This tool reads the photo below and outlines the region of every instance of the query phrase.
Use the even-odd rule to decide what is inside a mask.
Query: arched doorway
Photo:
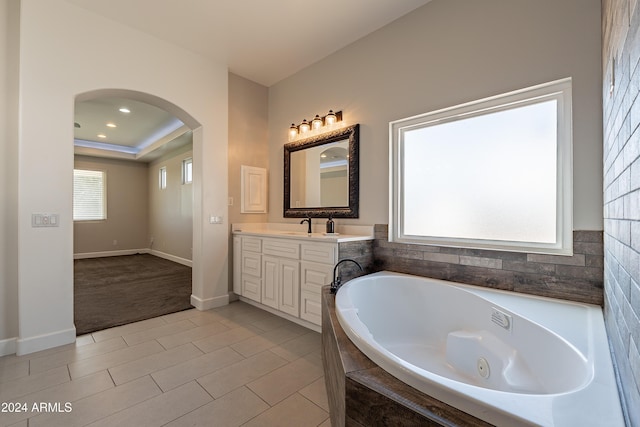
[[[105,188],[104,217],[88,221],[76,220],[76,206],[74,202],[74,258],[75,267],[74,316],[77,333],[81,334],[189,308],[193,289],[191,268],[200,262],[192,256],[193,234],[199,232],[193,214],[194,199],[199,196],[192,184],[200,178],[193,170],[193,163],[198,164],[198,151],[193,149],[193,138],[200,138],[199,124],[193,117],[174,104],[150,94],[129,90],[103,89],[77,95],[75,104],[74,173],[89,170],[103,170]],[[164,173],[164,186],[158,186],[158,172]],[[188,278],[183,267],[176,263],[189,267]],[[78,288],[79,281],[86,287]]]

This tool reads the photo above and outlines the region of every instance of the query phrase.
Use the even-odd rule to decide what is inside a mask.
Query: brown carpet
[[[77,336],[103,329],[147,319],[191,308],[190,302],[192,274],[192,268],[148,254],[74,260],[74,318]]]

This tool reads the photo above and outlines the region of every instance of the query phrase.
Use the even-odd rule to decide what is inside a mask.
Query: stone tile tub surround
[[[602,75],[603,121],[603,175],[605,254],[604,304],[606,325],[620,380],[620,393],[626,404],[630,426],[640,427],[640,126],[640,38],[640,9],[637,0],[602,0]]]
[[[545,255],[526,253],[393,243],[388,241],[388,225],[376,224],[374,228],[375,233],[374,250],[374,262],[376,271],[386,270],[517,292],[599,305],[603,305],[603,233],[599,231],[573,231],[574,256]]]
[[[335,307],[335,295],[331,294],[328,286],[323,289],[322,314],[322,343],[321,347],[328,401],[330,410],[331,425],[335,427],[349,426],[358,427],[381,425],[408,426],[489,427],[489,424],[458,409],[422,393],[392,376],[374,363],[355,346],[342,329],[336,316]]]

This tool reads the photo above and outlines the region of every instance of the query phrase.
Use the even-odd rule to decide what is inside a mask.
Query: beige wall
[[[265,222],[268,214],[241,214],[241,165],[266,168],[268,170],[269,165],[268,144],[268,112],[268,89],[261,85],[229,72],[229,142],[228,149],[229,197],[233,199],[233,204],[228,207],[229,224],[229,232],[231,224],[247,222]],[[229,236],[228,247],[228,265],[233,266],[233,255],[232,238]],[[229,291],[233,288],[233,275],[229,273],[228,284]],[[274,206],[268,205],[267,210],[273,210]]]
[[[338,223],[386,224],[388,220],[388,126],[390,121],[570,76],[573,80],[574,148],[574,229],[602,230],[602,217],[600,43],[600,2],[596,0],[544,0],[532,1],[485,0],[481,1],[455,0],[435,0],[269,88],[270,222],[289,221],[282,217],[283,151],[289,125],[318,114],[323,115],[330,109],[343,111],[346,122],[360,124],[360,219],[338,219]]]
[[[11,338],[18,335],[18,284],[17,253],[18,249],[17,220],[17,193],[18,189],[17,170],[18,130],[17,126],[18,84],[18,33],[19,2],[10,0],[0,0],[0,64],[8,64],[0,67],[0,355],[15,352],[14,344]]]
[[[17,219],[13,218],[9,224],[17,233],[18,304],[17,315],[10,323],[18,325],[18,335],[10,339],[19,355],[74,341],[73,308],[73,235],[72,207],[73,128],[68,125],[73,122],[74,99],[77,95],[119,89],[136,94],[141,101],[153,100],[157,105],[170,111],[193,129],[194,163],[194,246],[192,303],[203,310],[228,303],[227,226],[207,223],[209,212],[227,218],[228,173],[227,165],[228,113],[228,73],[226,65],[104,18],[62,0],[1,0],[3,5],[20,3],[20,14],[12,16],[11,24],[20,23],[19,40],[19,69],[18,102],[0,99],[13,116],[9,125],[18,129],[18,149],[8,160],[18,166]],[[44,229],[32,228],[30,218],[33,212],[59,213],[59,227]],[[0,66],[6,71],[15,66],[15,61],[1,62]],[[12,256],[4,253],[5,263]],[[110,52],[107,61],[104,52]],[[124,71],[121,64],[128,64]]]
[[[149,199],[149,237],[147,244],[153,239],[152,250],[184,260],[192,260],[193,188],[193,184],[182,184],[182,161],[193,156],[192,146],[188,145],[168,154],[150,164],[147,171],[147,188]],[[159,170],[162,166],[167,168],[167,188],[160,190],[159,185]]]
[[[148,168],[146,164],[129,161],[80,156],[75,156],[74,163],[74,168],[105,171],[107,179],[107,219],[103,221],[86,221],[74,222],[74,254],[85,254],[89,253],[144,249],[149,247],[148,234],[149,215],[148,190]]]
[[[228,149],[229,191],[229,197],[233,199],[233,205],[229,206],[229,224],[247,222],[266,222],[267,214],[241,214],[241,165],[265,168],[269,169],[269,160],[267,140],[268,106],[268,89],[261,85],[234,74],[229,73],[229,145]],[[281,205],[268,205],[268,211],[279,210]],[[282,192],[282,187],[278,191]]]

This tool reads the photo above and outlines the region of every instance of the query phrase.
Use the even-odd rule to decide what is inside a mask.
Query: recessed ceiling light
[[[100,138],[106,138],[106,135],[104,134],[98,134],[97,137]]]
[[[111,123],[107,123],[106,126],[111,128],[115,128],[117,127],[116,124],[109,122]]]
[[[123,107],[118,110],[121,112],[127,114],[131,112],[128,108],[124,107]]]

